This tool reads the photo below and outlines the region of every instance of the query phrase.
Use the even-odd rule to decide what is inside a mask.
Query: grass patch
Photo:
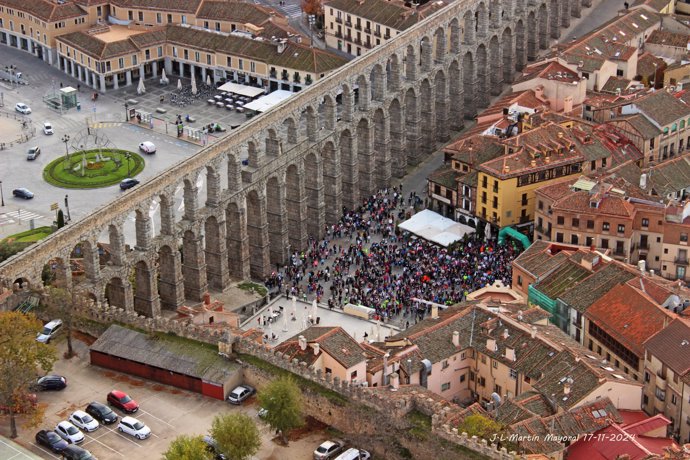
[[[431,433],[431,417],[426,415],[415,409],[407,414],[406,417],[412,426],[408,429],[408,433],[416,439],[422,441],[426,440]]]
[[[243,282],[237,285],[238,288],[243,290],[258,294],[262,297],[266,296],[267,292],[266,287],[260,284],[251,282]]]
[[[342,407],[348,405],[350,401],[344,396],[332,390],[326,388],[317,383],[290,372],[265,361],[252,355],[246,354],[238,354],[239,359],[252,365],[273,375],[277,378],[285,376],[291,376],[300,388],[315,392],[325,397],[334,404]]]
[[[83,189],[104,187],[117,184],[122,180],[128,177],[134,177],[144,169],[144,159],[136,153],[118,149],[107,149],[99,150],[95,149],[71,154],[68,162],[62,156],[48,164],[44,169],[43,174],[44,180],[54,186],[65,188]],[[86,159],[87,167],[83,168],[83,158]],[[106,162],[101,160],[107,158]]]
[[[7,237],[2,240],[2,242],[15,243],[34,243],[50,235],[53,231],[51,227],[46,226],[42,226],[34,229],[14,234]]]

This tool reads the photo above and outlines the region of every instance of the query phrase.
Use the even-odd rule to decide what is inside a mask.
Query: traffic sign
[[[58,203],[55,203],[51,204],[51,208],[50,206],[51,211],[54,211],[59,209],[59,207]]]

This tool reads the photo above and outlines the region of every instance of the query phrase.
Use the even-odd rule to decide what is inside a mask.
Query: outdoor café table
[[[217,107],[222,108],[225,106],[223,102],[217,102],[216,105]]]

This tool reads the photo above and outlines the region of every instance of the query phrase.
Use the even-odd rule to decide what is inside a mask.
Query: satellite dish
[[[494,391],[491,395],[492,400],[494,401],[495,407],[498,407],[501,403],[502,401],[500,395],[495,392]]]

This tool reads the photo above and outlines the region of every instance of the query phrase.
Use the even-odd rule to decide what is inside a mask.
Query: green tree
[[[213,460],[213,455],[209,450],[201,435],[196,436],[180,435],[171,442],[168,449],[163,455],[163,460]]]
[[[214,418],[210,432],[211,436],[215,439],[217,452],[223,454],[228,458],[234,460],[244,460],[257,453],[261,445],[261,441],[258,429],[254,420],[245,414],[239,413],[220,414]]]
[[[304,421],[302,413],[302,397],[300,389],[292,378],[288,377],[283,377],[268,384],[258,397],[261,406],[267,410],[265,418],[266,422],[274,429],[279,431],[285,445],[288,445],[288,433],[289,431],[302,425]]]
[[[503,430],[503,426],[499,423],[489,418],[479,414],[475,414],[467,417],[458,425],[458,432],[464,432],[468,434],[468,436],[476,436],[481,438],[488,439],[493,435],[499,433]]]
[[[28,426],[36,426],[42,420],[42,413],[40,408],[31,404],[27,404],[30,386],[35,380],[39,370],[45,373],[49,372],[57,358],[54,348],[36,341],[36,334],[42,329],[42,324],[33,314],[23,314],[19,312],[0,312],[0,406],[4,407],[10,418],[11,438],[17,438],[17,429],[15,417],[18,409],[30,415]]]
[[[82,293],[77,292],[74,287],[65,287],[63,282],[55,281],[53,286],[47,287],[41,294],[41,304],[47,314],[53,319],[62,319],[67,341],[67,351],[64,357],[68,359],[75,355],[72,340],[72,333],[77,315],[78,315],[74,308],[82,306],[86,299],[83,297]]]
[[[63,227],[64,227],[65,223],[64,214],[62,210],[60,209],[57,214],[57,228],[59,229]]]

